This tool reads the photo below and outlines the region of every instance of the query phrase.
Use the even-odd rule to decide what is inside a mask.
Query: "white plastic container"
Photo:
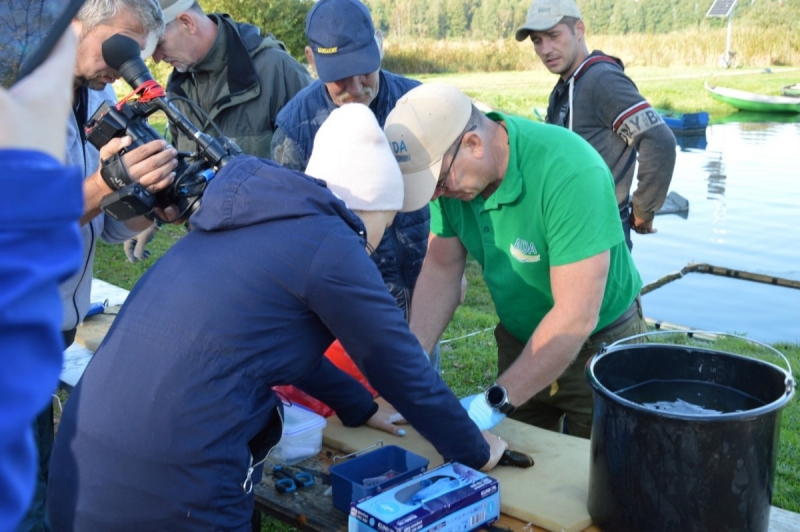
[[[284,421],[282,437],[278,445],[269,456],[287,465],[291,465],[319,453],[322,447],[322,434],[326,424],[325,418],[299,405],[284,406]]]

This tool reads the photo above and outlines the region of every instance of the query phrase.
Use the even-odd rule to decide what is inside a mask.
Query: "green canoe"
[[[772,96],[757,94],[739,90],[720,87],[710,87],[706,82],[705,87],[710,93],[713,98],[733,106],[740,110],[761,112],[778,113],[800,113],[800,101],[796,98],[781,96]]]

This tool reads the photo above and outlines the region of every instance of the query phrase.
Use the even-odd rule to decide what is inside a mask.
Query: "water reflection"
[[[679,270],[688,264],[701,262],[732,269],[800,281],[800,187],[796,181],[800,165],[800,123],[738,123],[710,125],[706,130],[707,149],[680,148],[671,190],[688,199],[691,206],[691,215],[684,219],[674,215],[659,216],[654,223],[659,232],[653,235],[634,235],[633,257],[646,284]],[[723,284],[709,275],[691,274],[644,296],[645,314],[652,318],[703,329],[743,333],[763,341],[800,341],[800,327],[793,318],[800,314],[800,290],[762,285],[748,281],[727,279]]]
[[[725,195],[725,178],[726,180],[725,166],[722,157],[722,153],[718,153],[718,158],[711,158],[705,163],[703,168],[708,174],[708,192],[707,199],[714,200],[719,199]]]

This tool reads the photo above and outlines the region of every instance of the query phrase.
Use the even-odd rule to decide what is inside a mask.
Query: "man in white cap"
[[[558,432],[566,416],[570,435],[590,437],[593,397],[584,375],[585,361],[598,350],[599,345],[646,331],[638,296],[642,283],[623,238],[610,171],[592,146],[568,130],[498,113],[482,114],[458,88],[443,84],[425,84],[407,93],[386,120],[385,131],[406,180],[431,193],[431,233],[427,254],[412,303],[411,328],[426,349],[435,343],[452,317],[458,303],[459,287],[468,253],[480,263],[500,321],[495,331],[498,348],[498,376],[495,386],[461,401],[481,429],[489,429],[506,416]]]
[[[546,122],[568,128],[585,138],[601,155],[614,176],[617,201],[628,248],[633,248],[630,236],[631,228],[639,234],[656,233],[652,220],[656,212],[663,204],[671,182],[676,156],[674,135],[660,116],[641,95],[632,81],[624,73],[622,60],[595,50],[590,55],[585,40],[585,26],[574,0],[533,0],[527,14],[526,22],[516,32],[516,40],[523,41],[530,37],[536,53],[549,70],[561,77],[550,96]],[[636,192],[629,196],[635,173],[638,181]]]
[[[168,93],[186,98],[201,108],[219,127],[223,134],[234,141],[245,153],[264,158],[270,158],[270,146],[278,113],[292,97],[312,81],[306,69],[287,53],[285,46],[271,34],[263,35],[258,27],[249,24],[234,22],[227,14],[206,14],[195,0],[159,0],[167,26],[153,53],[154,62],[166,61],[174,67],[166,86]],[[209,122],[200,119],[187,103],[174,99],[172,103],[206,133],[216,137],[217,132]],[[173,126],[171,132],[176,146],[179,150],[194,151],[197,145]]]
[[[48,508],[55,530],[87,532],[165,530],[249,530],[254,503],[252,486],[261,480],[264,459],[281,437],[281,401],[271,386],[293,384],[332,407],[347,426],[369,425],[397,435],[390,408],[379,408],[366,388],[325,359],[322,352],[337,337],[377,391],[446,458],[488,471],[499,461],[507,443],[478,429],[428,361],[366,252],[377,244],[397,211],[417,209],[429,200],[429,191],[407,190],[384,134],[369,109],[357,103],[334,111],[319,132],[308,170],[325,182],[250,156],[235,157],[208,185],[200,208],[190,217],[194,229],[162,256],[137,284],[65,407],[55,447]]]

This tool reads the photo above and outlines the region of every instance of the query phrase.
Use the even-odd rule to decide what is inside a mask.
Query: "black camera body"
[[[155,81],[140,56],[138,44],[130,38],[115,34],[103,43],[103,55],[106,62],[118,70],[131,87],[145,95],[135,100],[127,99],[115,105],[104,104],[94,112],[85,127],[87,140],[99,150],[115,137],[130,136],[132,143],[115,156],[102,161],[101,176],[113,192],[102,199],[100,205],[103,211],[118,221],[144,215],[157,219],[153,209],[176,206],[179,213],[175,220],[160,220],[169,223],[188,217],[198,207],[204,190],[217,171],[233,157],[243,152],[227,137],[214,138],[201,131],[169,102],[162,88]],[[120,158],[123,154],[149,142],[164,138],[148,124],[148,117],[158,111],[163,111],[170,123],[196,142],[197,148],[194,153],[179,152],[174,181],[166,188],[153,195],[130,178]]]
[[[175,179],[169,187],[155,194],[151,194],[137,183],[131,181],[117,156],[102,162],[101,174],[105,182],[114,192],[101,200],[100,208],[115,219],[122,220],[151,213],[154,207],[164,208],[174,204],[183,215],[190,215],[196,208],[207,183],[215,174],[214,166],[203,158],[179,153]],[[116,106],[104,103],[92,116],[85,127],[88,141],[98,149],[107,144],[112,138],[129,136],[132,142],[118,156],[154,140],[163,139],[147,122],[147,118],[158,109],[146,104],[126,103]]]

